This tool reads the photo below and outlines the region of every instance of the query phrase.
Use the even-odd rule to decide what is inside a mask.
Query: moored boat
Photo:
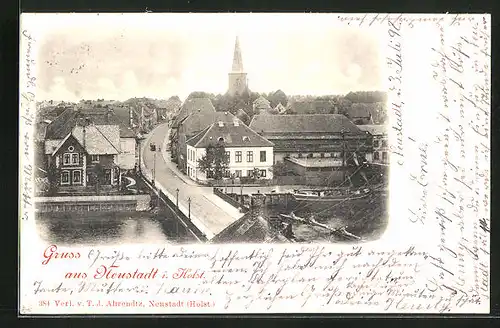
[[[369,196],[371,192],[371,190],[367,188],[353,190],[349,189],[308,189],[294,190],[292,195],[296,201],[330,202],[334,203],[337,202],[350,201],[363,199]]]

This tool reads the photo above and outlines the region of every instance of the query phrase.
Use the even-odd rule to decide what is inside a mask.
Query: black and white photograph
[[[422,313],[487,313],[490,308],[490,59],[490,16],[478,14],[253,14],[101,13],[97,14],[27,13],[20,18],[19,204],[20,314],[153,314]]]
[[[49,30],[38,43],[38,90],[36,108],[36,223],[41,237],[46,241],[71,244],[137,242],[198,243],[275,243],[360,242],[377,239],[383,234],[387,223],[387,203],[389,162],[386,99],[382,84],[380,41],[376,34],[360,28],[322,28],[317,24],[303,31],[287,26],[273,26],[273,30],[229,20],[213,27],[187,26],[168,29],[133,29],[128,26],[111,26],[105,32],[84,26]]]

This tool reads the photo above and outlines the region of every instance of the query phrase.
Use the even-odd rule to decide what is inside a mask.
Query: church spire
[[[239,43],[239,39],[237,35],[236,38],[234,52],[232,68],[232,72],[236,73],[240,73],[243,72],[243,67],[242,56],[240,47]]]

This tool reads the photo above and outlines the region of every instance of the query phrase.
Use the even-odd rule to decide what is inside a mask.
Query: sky
[[[376,29],[349,27],[338,22],[333,14],[32,14],[21,19],[22,29],[27,29],[36,39],[37,100],[58,100],[73,101],[102,98],[110,100],[124,100],[134,97],[168,98],[177,94],[183,100],[190,92],[199,91],[226,93],[228,86],[228,74],[231,69],[235,38],[239,36],[244,68],[248,75],[250,91],[269,92],[280,89],[289,95],[308,95],[344,94],[350,91],[365,91],[382,90],[381,67],[382,60],[380,34]]]

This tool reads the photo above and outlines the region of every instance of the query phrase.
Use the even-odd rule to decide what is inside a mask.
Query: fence
[[[305,185],[306,183],[306,178],[303,176],[275,176],[273,180],[274,184],[277,185]]]
[[[245,211],[245,213],[249,211],[249,208],[246,206],[237,201],[223,192],[221,189],[213,187],[213,193],[222,199],[236,208],[241,208],[244,213]]]
[[[104,196],[97,196],[71,196],[49,197],[38,197],[35,199],[36,209],[39,212],[101,212],[138,211],[146,211],[149,209],[150,195],[126,195]]]
[[[178,208],[176,203],[172,200],[165,194],[164,194],[162,190],[158,188],[154,188],[148,180],[144,177],[141,177],[142,182],[143,182],[153,191],[158,193],[153,196],[155,198],[160,197],[177,218],[179,220],[183,222],[196,236],[200,241],[205,241],[208,239],[193,222]],[[152,202],[159,201],[156,199],[152,199]]]

